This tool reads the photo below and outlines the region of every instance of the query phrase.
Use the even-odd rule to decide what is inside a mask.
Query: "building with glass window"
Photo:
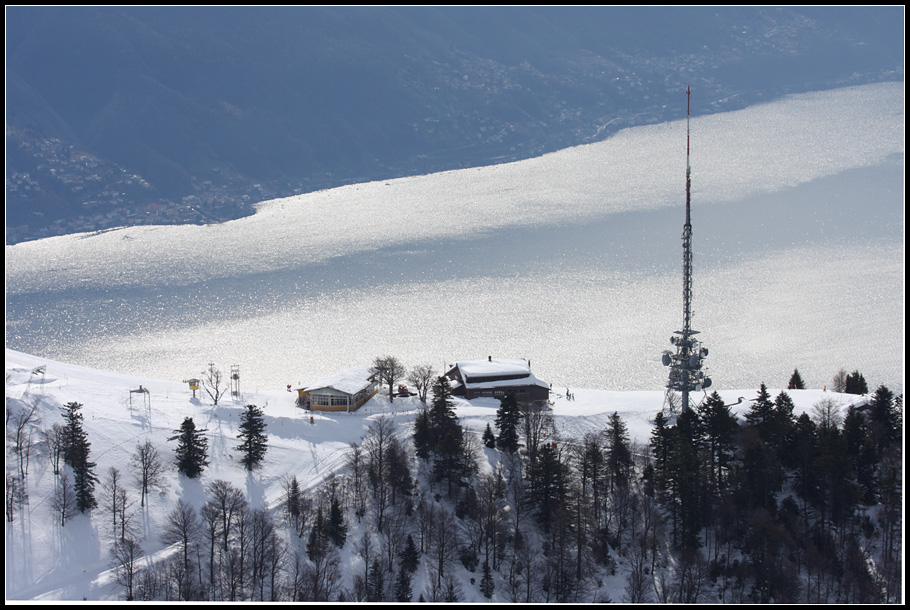
[[[370,366],[354,367],[298,388],[297,405],[308,409],[320,411],[336,411],[353,412],[376,394],[379,389],[379,384]]]

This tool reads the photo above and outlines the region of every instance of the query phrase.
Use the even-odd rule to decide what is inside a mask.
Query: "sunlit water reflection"
[[[682,322],[681,246],[683,181],[679,163],[655,163],[656,152],[680,135],[679,124],[626,131],[616,140],[518,164],[352,187],[267,204],[256,217],[215,227],[137,228],[84,238],[69,237],[7,247],[7,347],[54,359],[151,377],[182,379],[198,374],[208,362],[241,366],[243,387],[280,387],[392,354],[408,365],[427,363],[439,369],[459,358],[528,357],[537,375],[557,386],[657,390],[667,379],[659,355]],[[713,141],[728,153],[739,146],[759,115],[775,113],[800,125],[812,120],[845,132],[854,153],[828,149],[839,139],[814,124],[791,142],[762,141],[761,167],[753,172],[741,156],[716,151],[694,169],[695,326],[710,349],[709,371],[718,388],[783,387],[795,367],[811,386],[824,386],[839,368],[860,369],[868,381],[903,391],[903,91],[880,86],[849,90],[880,101],[866,116],[839,116],[854,110],[829,94],[797,98],[798,103],[700,119],[702,151]],[[604,151],[617,167],[603,169]],[[587,189],[582,175],[597,183]]]

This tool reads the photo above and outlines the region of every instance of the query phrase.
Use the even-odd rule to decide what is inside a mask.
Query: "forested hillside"
[[[789,389],[774,396],[762,385],[755,396],[728,403],[715,391],[697,408],[680,414],[654,409],[645,422],[637,400],[612,393],[610,399],[633,419],[627,420],[581,389],[582,406],[574,407],[576,392],[554,395],[554,405],[522,404],[510,395],[475,406],[451,396],[447,380],[439,377],[426,399],[377,397],[357,414],[304,414],[294,407],[189,403],[164,424],[164,412],[132,404],[115,439],[100,400],[80,384],[66,383],[67,392],[88,394],[88,407],[73,401],[62,406],[64,425],[52,424],[50,379],[36,381],[46,371],[8,370],[8,388],[27,388],[21,399],[7,393],[7,591],[37,591],[47,585],[12,584],[29,574],[21,552],[25,531],[57,532],[51,543],[64,561],[40,580],[66,583],[63,589],[41,595],[67,600],[88,593],[101,599],[191,601],[406,601],[772,603],[896,603],[902,601],[902,400],[883,385],[870,394],[859,372],[837,378],[837,392],[803,390],[796,372]],[[66,564],[70,544],[88,534],[75,568]],[[44,542],[30,541],[28,555],[40,557]],[[174,395],[169,411],[184,401]]]

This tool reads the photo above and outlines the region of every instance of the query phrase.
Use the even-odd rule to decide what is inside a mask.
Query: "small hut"
[[[353,412],[376,394],[379,389],[379,384],[373,371],[370,367],[363,366],[350,368],[336,374],[296,388],[298,394],[297,405],[308,409],[322,411],[338,411]]]

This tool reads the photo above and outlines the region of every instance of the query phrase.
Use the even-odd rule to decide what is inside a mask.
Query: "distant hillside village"
[[[404,370],[394,357],[378,358],[372,367],[364,366],[353,367],[324,378],[292,389],[297,392],[296,405],[310,410],[353,412],[381,391],[382,383],[388,383],[390,395],[418,395],[425,400],[427,388],[435,381],[432,367],[419,367],[406,376]],[[455,362],[444,375],[449,380],[453,395],[469,399],[483,397],[502,398],[511,392],[520,402],[549,402],[550,385],[532,374],[530,361],[522,359],[495,359],[490,355],[486,360],[472,360]],[[404,385],[395,385],[403,379],[415,386],[415,392]]]

